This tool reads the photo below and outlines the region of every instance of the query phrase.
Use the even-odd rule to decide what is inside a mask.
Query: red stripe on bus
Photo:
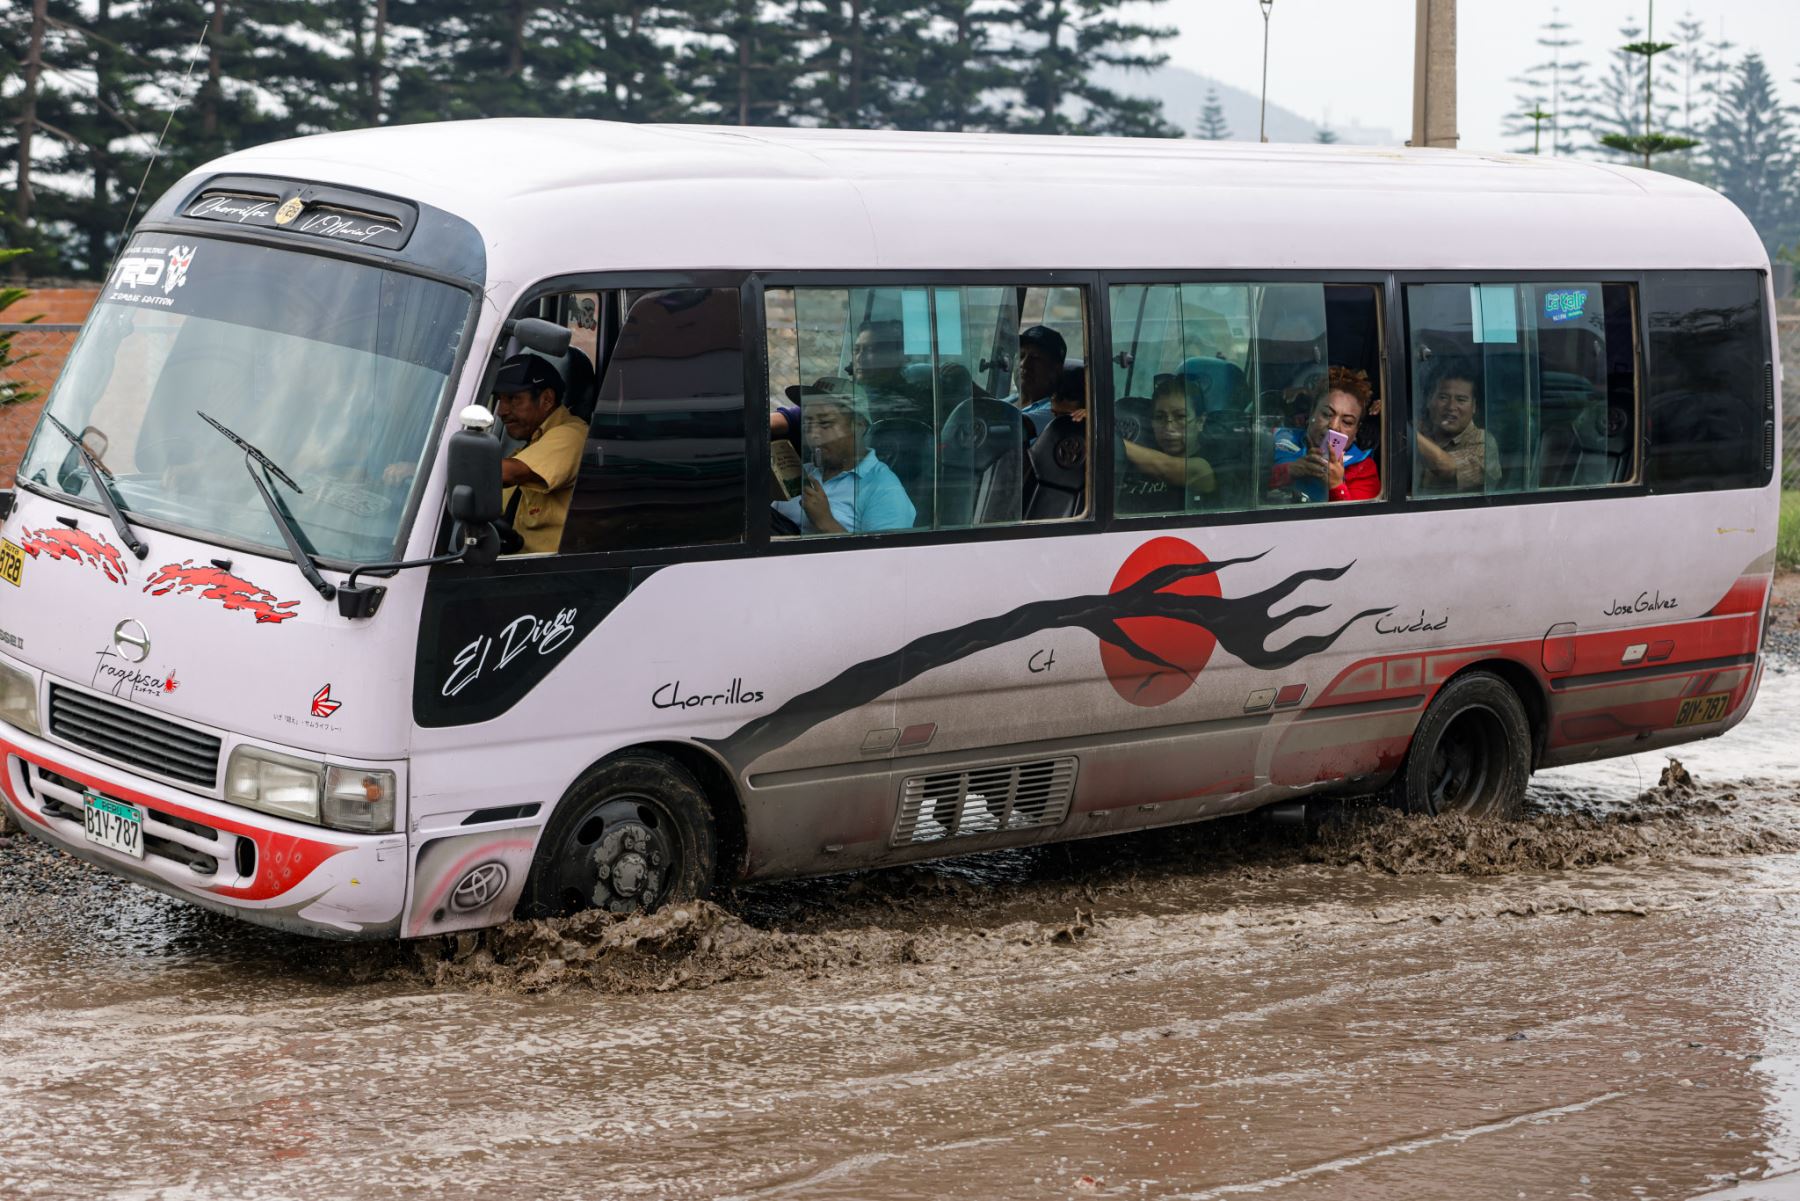
[[[200,811],[96,777],[29,752],[0,738],[0,748],[101,793],[250,839],[258,848],[257,872],[248,887],[196,885],[197,890],[228,898],[257,901],[273,899],[304,881],[322,863],[351,847],[265,830]],[[11,781],[4,781],[10,793]]]

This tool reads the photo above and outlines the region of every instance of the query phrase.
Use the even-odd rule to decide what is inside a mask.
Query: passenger
[[[1366,372],[1333,365],[1328,371],[1324,388],[1315,403],[1310,418],[1303,428],[1287,427],[1276,431],[1274,459],[1269,481],[1271,488],[1290,491],[1305,501],[1370,500],[1380,495],[1379,470],[1368,449],[1355,444],[1356,433],[1371,404],[1373,390]],[[1341,453],[1326,435],[1335,430],[1350,440]]]
[[[851,373],[857,393],[862,400],[873,421],[901,418],[915,419],[920,416],[918,398],[906,387],[903,374],[904,360],[902,322],[895,320],[873,320],[862,323],[852,344]]]
[[[799,497],[772,502],[772,508],[794,523],[801,534],[866,532],[911,528],[917,513],[899,477],[863,445],[870,419],[860,397],[805,385],[789,389],[789,397],[800,400],[801,418],[796,424],[791,418],[792,410],[776,410],[771,416],[771,436],[802,437],[805,460]]]
[[[563,380],[553,364],[535,354],[519,353],[504,361],[493,388],[497,414],[510,437],[527,443],[501,462],[502,500],[513,527],[522,540],[523,553],[553,553],[559,546],[587,436],[587,425],[562,406]]]
[[[1144,513],[1182,511],[1196,496],[1213,494],[1218,484],[1210,462],[1199,453],[1199,443],[1207,420],[1204,413],[1197,411],[1185,374],[1159,376],[1152,395],[1151,430],[1154,448],[1127,439],[1121,443],[1125,458],[1132,469],[1119,488],[1120,507],[1126,511]]]
[[[1420,494],[1478,492],[1500,486],[1501,467],[1497,443],[1474,421],[1482,401],[1481,370],[1470,360],[1452,359],[1438,367],[1428,387],[1424,417],[1415,438]]]
[[[1067,356],[1067,343],[1061,334],[1047,326],[1040,324],[1028,327],[1020,333],[1017,360],[1013,375],[1016,392],[1006,399],[1021,409],[1036,432],[1048,425],[1055,396],[1062,382]]]

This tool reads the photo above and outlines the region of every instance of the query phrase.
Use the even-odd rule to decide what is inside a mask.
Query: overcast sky
[[[1410,137],[1415,0],[1274,0],[1270,30],[1269,98],[1311,119],[1388,128],[1398,142]],[[1499,128],[1519,89],[1508,79],[1543,57],[1534,40],[1554,9],[1550,0],[1460,0],[1458,7],[1459,129],[1465,149],[1505,149]],[[1259,90],[1263,24],[1257,0],[1168,0],[1145,11],[1149,19],[1178,27],[1180,34],[1166,44],[1172,63],[1255,92]],[[1800,104],[1800,0],[1660,0],[1656,7],[1657,34],[1664,35],[1688,13],[1743,47],[1760,52],[1772,70],[1784,102]],[[1626,19],[1643,24],[1646,0],[1568,0],[1558,6],[1583,57],[1598,68]]]

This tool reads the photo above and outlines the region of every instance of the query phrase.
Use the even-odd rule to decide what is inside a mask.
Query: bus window
[[[1086,508],[1087,450],[1084,299],[1079,287],[913,286],[770,289],[766,294],[773,524],[777,536],[958,528],[1079,516]]]
[[[1115,451],[1115,509],[1122,516],[1241,510],[1311,501],[1366,499],[1380,495],[1381,332],[1378,289],[1371,285],[1212,283],[1124,285],[1111,289]],[[1305,453],[1326,443],[1327,420],[1315,420],[1320,404],[1347,408],[1335,423],[1346,428],[1338,475],[1325,465],[1315,477]],[[1327,383],[1350,391],[1333,402]]]
[[[1773,396],[1764,337],[1766,328],[1760,277],[1752,272],[1654,274],[1645,281],[1651,377],[1647,395],[1649,446],[1646,480],[1657,491],[1688,491],[1763,486],[1770,477],[1773,447]]]
[[[1635,413],[1633,310],[1630,286],[1590,281],[1552,283],[1423,285],[1407,288],[1413,374],[1413,495],[1423,496],[1520,492],[1626,483],[1633,477]]]
[[[742,538],[744,521],[745,455],[743,372],[739,294],[735,288],[678,288],[625,293],[620,297],[621,325],[600,384],[562,544],[563,552],[662,548],[734,541]]]

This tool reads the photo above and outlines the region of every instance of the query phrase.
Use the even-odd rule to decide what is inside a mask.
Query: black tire
[[[669,756],[641,750],[609,760],[588,771],[559,804],[535,852],[531,873],[519,906],[520,917],[558,916],[597,906],[618,913],[652,910],[671,902],[703,898],[710,893],[716,867],[717,837],[708,799],[690,772]]]
[[[1434,698],[1417,728],[1404,761],[1392,784],[1392,803],[1406,812],[1514,820],[1522,814],[1525,790],[1530,773],[1531,730],[1521,699],[1507,682],[1492,673],[1477,671],[1454,678]]]

